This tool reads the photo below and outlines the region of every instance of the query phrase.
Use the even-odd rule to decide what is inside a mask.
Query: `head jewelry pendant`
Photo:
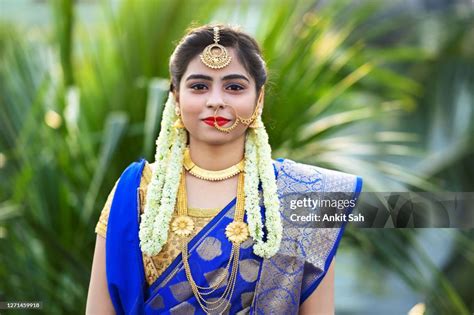
[[[206,46],[202,54],[199,55],[202,62],[208,67],[214,69],[220,69],[225,67],[231,62],[232,58],[228,53],[225,47],[219,44],[218,43],[220,39],[219,33],[219,29],[217,26],[213,28],[214,32],[214,43]]]

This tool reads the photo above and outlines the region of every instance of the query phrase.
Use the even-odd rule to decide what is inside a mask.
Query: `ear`
[[[179,93],[174,90],[172,92],[175,103],[176,104],[175,107],[179,109]]]
[[[260,106],[263,111],[264,102],[265,86],[262,86],[260,92],[259,96],[258,97],[257,106]]]
[[[176,103],[179,103],[179,92],[178,92],[174,89],[170,92],[172,92],[174,99]]]

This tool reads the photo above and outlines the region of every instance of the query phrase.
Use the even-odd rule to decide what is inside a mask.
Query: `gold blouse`
[[[144,254],[142,254],[146,278],[149,285],[153,283],[166,269],[181,252],[180,249],[178,237],[173,233],[169,232],[168,237],[168,241],[163,248],[162,251],[155,256],[150,257]],[[213,209],[208,209],[188,208],[188,215],[194,217],[195,228],[193,232],[192,237],[199,233],[204,226],[211,221],[211,220],[221,209],[217,208]],[[97,234],[105,238],[106,236],[107,225],[110,209],[117,184],[117,182],[108,197],[106,202],[102,210],[98,221],[95,230]],[[139,190],[140,200],[140,213],[144,213],[144,207],[148,185],[151,179],[152,171],[152,165],[146,163],[143,170],[141,178]],[[171,220],[177,216],[176,208]]]

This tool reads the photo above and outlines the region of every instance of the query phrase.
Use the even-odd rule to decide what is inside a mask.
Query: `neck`
[[[237,163],[244,158],[245,137],[241,137],[232,142],[218,145],[201,142],[191,137],[189,143],[190,156],[193,162],[198,166],[205,169],[215,171],[225,169]]]

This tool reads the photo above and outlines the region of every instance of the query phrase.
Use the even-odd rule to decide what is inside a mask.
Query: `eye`
[[[194,84],[190,86],[191,89],[196,90],[202,90],[208,87],[206,85],[201,83],[196,83],[198,84]]]
[[[227,86],[226,89],[229,89],[233,91],[239,91],[244,89],[245,88],[240,85],[236,84],[231,84]]]

